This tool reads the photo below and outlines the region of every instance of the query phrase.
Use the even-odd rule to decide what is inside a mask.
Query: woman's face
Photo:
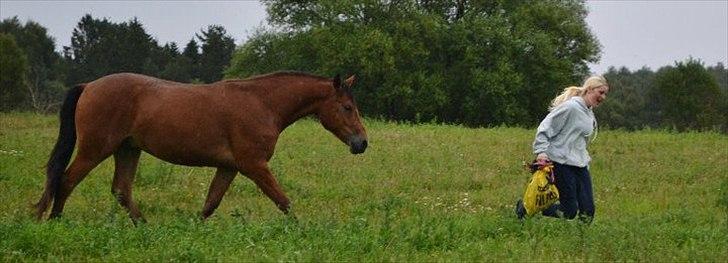
[[[596,88],[587,91],[585,95],[584,94],[584,99],[587,105],[591,108],[597,107],[600,104],[606,99],[606,96],[609,90],[609,86],[603,85]]]

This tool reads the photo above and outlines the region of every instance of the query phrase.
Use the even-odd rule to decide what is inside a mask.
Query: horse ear
[[[341,89],[341,82],[340,75],[338,74],[336,74],[333,80],[333,85],[335,89],[337,91]]]
[[[356,75],[351,75],[350,77],[345,80],[345,82],[348,87],[352,87],[355,83],[357,80],[357,79]]]

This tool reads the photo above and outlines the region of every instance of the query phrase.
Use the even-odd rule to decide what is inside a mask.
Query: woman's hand
[[[550,162],[550,160],[547,154],[545,153],[539,153],[536,157],[536,161],[540,163],[543,162]]]

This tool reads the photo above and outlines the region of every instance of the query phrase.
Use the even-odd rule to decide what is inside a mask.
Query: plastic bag
[[[531,179],[527,185],[523,200],[527,215],[530,216],[540,212],[554,204],[559,198],[559,193],[554,183],[553,164],[549,162],[544,163],[535,162],[530,165],[532,175]]]

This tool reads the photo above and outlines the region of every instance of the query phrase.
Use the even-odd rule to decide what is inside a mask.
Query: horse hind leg
[[[81,152],[79,152],[61,179],[60,184],[54,194],[52,210],[49,219],[60,217],[64,208],[67,199],[73,190],[88,174],[95,167],[108,156],[101,158],[91,158],[85,155]]]
[[[219,205],[222,198],[228,189],[231,183],[235,177],[237,173],[237,171],[233,169],[229,169],[220,167],[217,170],[209,189],[207,197],[201,213],[201,216],[203,220],[209,217],[215,210]]]
[[[139,222],[146,222],[137,205],[132,198],[132,187],[138,164],[141,152],[140,149],[129,146],[128,143],[124,143],[114,154],[115,165],[115,169],[111,192],[116,198],[120,205],[124,207],[128,212],[130,217],[135,225]]]

